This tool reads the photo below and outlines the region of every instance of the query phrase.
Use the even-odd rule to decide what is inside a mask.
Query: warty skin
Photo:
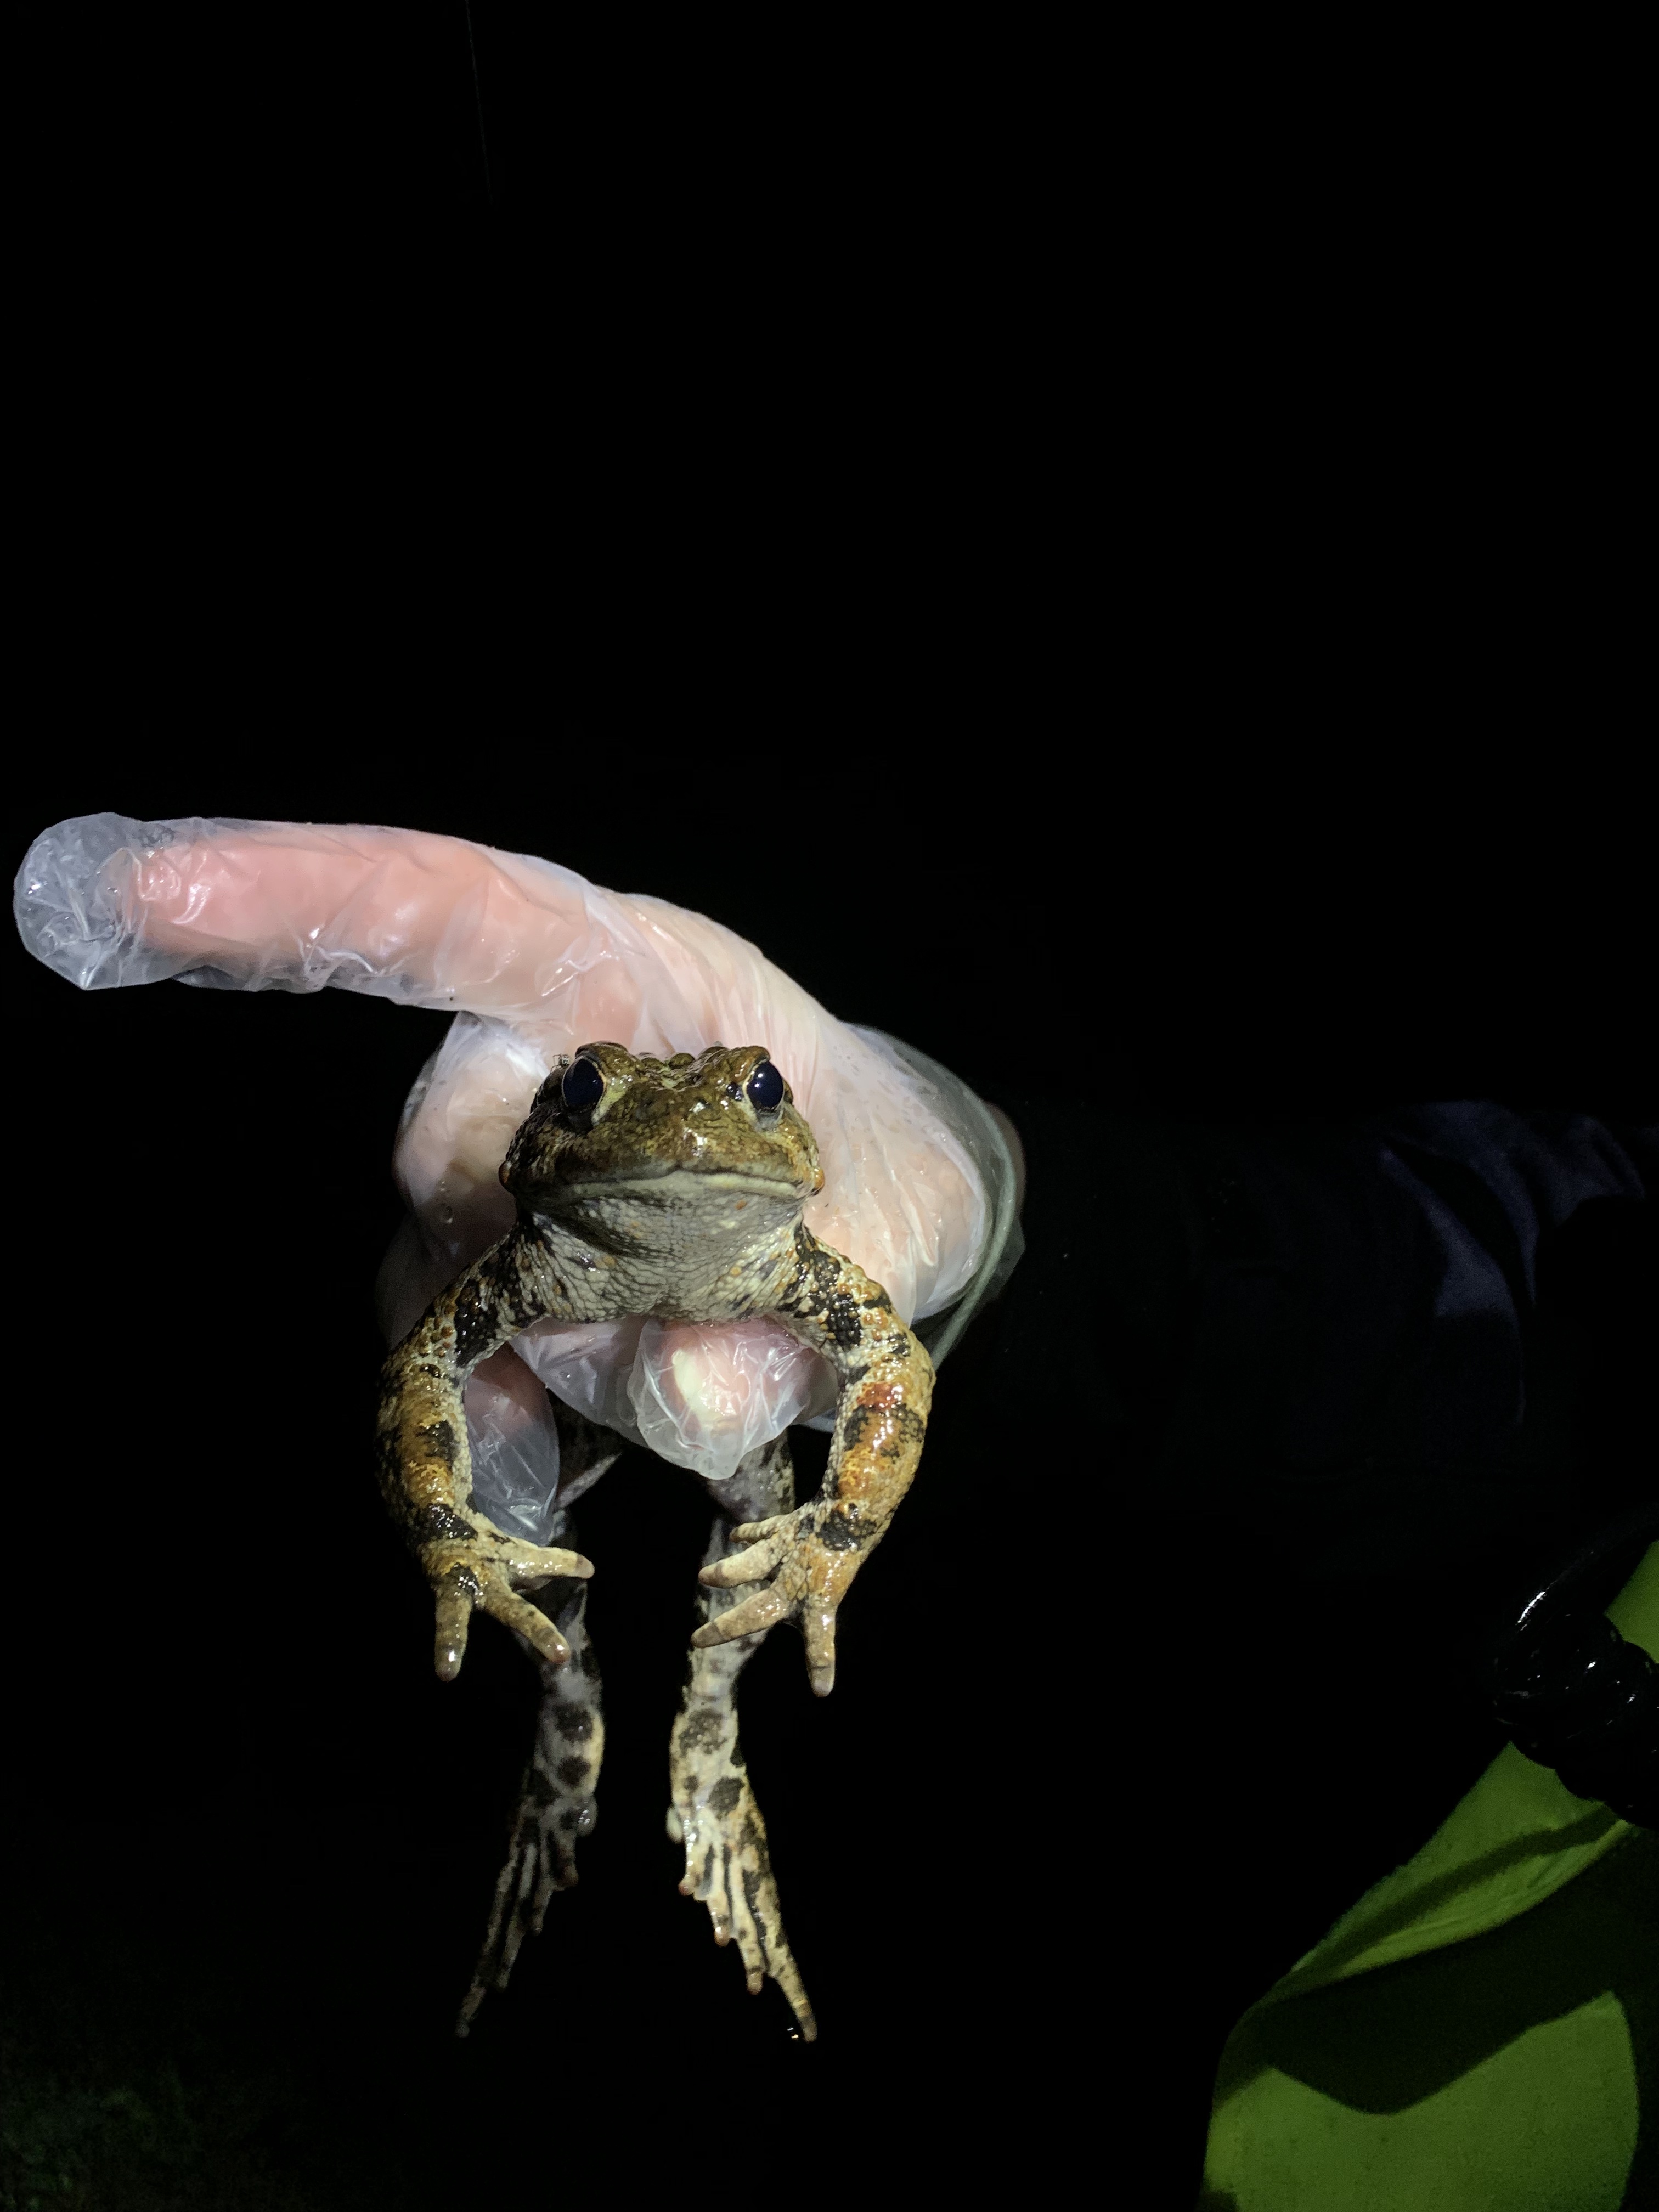
[[[671,1833],[688,1845],[687,1883],[709,1902],[718,1942],[738,1936],[752,1990],[772,1972],[810,2036],[812,2017],[781,1927],[761,1824],[736,1744],[736,1673],[766,1631],[787,1618],[800,1628],[812,1690],[825,1696],[834,1685],[836,1612],[916,1473],[931,1401],[933,1365],[881,1287],[804,1227],[803,1207],[823,1186],[812,1133],[759,1045],[677,1054],[665,1062],[598,1042],[562,1062],[542,1086],[499,1171],[518,1208],[514,1229],[438,1297],[385,1363],[377,1426],[381,1489],[435,1594],[435,1670],[447,1680],[460,1670],[472,1609],[481,1607],[518,1632],[542,1662],[549,1711],[567,1733],[576,1728],[572,1650],[592,1661],[580,1623],[590,1563],[577,1551],[534,1545],[502,1533],[473,1510],[463,1390],[475,1365],[537,1321],[599,1322],[635,1316],[707,1323],[768,1313],[831,1362],[840,1391],[827,1470],[819,1495],[796,1508],[786,1437],[747,1458],[722,1505],[748,1498],[761,1515],[718,1530],[700,1578],[706,1595],[676,1742]],[[562,1785],[534,1760],[463,2028],[488,1984],[501,1985],[527,1927],[539,1927],[548,1893],[574,1879],[571,1826],[592,1825],[590,1771]],[[683,1747],[722,1746],[712,1779]],[[585,1812],[556,1811],[580,1782]],[[597,1769],[586,1753],[555,1765]],[[585,1731],[597,1730],[597,1680]]]

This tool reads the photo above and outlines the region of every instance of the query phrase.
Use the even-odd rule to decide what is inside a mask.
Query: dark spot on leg
[[[575,1788],[588,1774],[590,1763],[586,1759],[578,1755],[571,1755],[561,1760],[556,1770],[559,1778],[568,1787]]]
[[[761,1875],[769,1875],[772,1870],[767,1839],[757,1819],[752,1814],[744,1823],[742,1839]]]
[[[553,1728],[560,1736],[568,1741],[585,1740],[592,1734],[593,1722],[592,1712],[584,1706],[560,1703],[555,1706],[551,1717]]]
[[[926,1434],[926,1423],[911,1407],[901,1405],[892,1409],[890,1416],[893,1425],[893,1433],[889,1442],[882,1446],[882,1455],[890,1460],[900,1458],[908,1449],[919,1448]]]
[[[708,1802],[711,1809],[719,1814],[726,1814],[734,1809],[740,1798],[742,1788],[741,1783],[733,1775],[722,1778],[710,1793]]]
[[[743,1872],[743,1885],[745,1899],[763,1953],[767,1944],[767,1923],[757,1905],[762,1881],[760,1874],[753,1868],[745,1868]]]
[[[858,1547],[863,1539],[854,1508],[836,1505],[825,1514],[817,1531],[818,1539],[825,1547],[833,1551],[847,1551]]]
[[[856,1305],[850,1297],[842,1292],[831,1300],[823,1316],[824,1325],[838,1346],[844,1350],[851,1348],[861,1340],[863,1328]]]
[[[456,1436],[452,1424],[445,1419],[417,1426],[415,1433],[427,1447],[429,1456],[453,1470],[457,1455]]]
[[[680,1735],[679,1747],[684,1753],[694,1753],[711,1749],[719,1744],[726,1732],[725,1717],[717,1710],[706,1709],[693,1717],[686,1724]]]
[[[415,1525],[417,1536],[428,1541],[451,1540],[470,1540],[477,1534],[475,1526],[448,1505],[434,1503],[423,1509],[416,1517]]]

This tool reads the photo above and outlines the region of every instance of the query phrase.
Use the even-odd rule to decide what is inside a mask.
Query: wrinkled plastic
[[[534,1394],[503,1389],[495,1380],[474,1374],[466,1386],[464,1400],[471,1460],[471,1498],[495,1526],[542,1545],[550,1541],[556,1511],[561,1467],[559,1439],[555,1418],[545,1391],[538,1387]]]
[[[914,1323],[937,1369],[980,1308],[999,1293],[1024,1252],[1024,1240],[1019,1224],[1018,1170],[1003,1130],[985,1103],[959,1078],[913,1047],[874,1030],[860,1028],[854,1033],[908,1072],[921,1098],[974,1161],[986,1197],[987,1216],[976,1249],[973,1272],[957,1298],[919,1310]]]
[[[544,1066],[584,1041],[605,1037],[664,1057],[691,1042],[764,1042],[787,1076],[817,1139],[827,1188],[806,1212],[812,1230],[880,1280],[906,1318],[936,1311],[958,1297],[971,1278],[987,1227],[986,1193],[969,1153],[905,1069],[824,1009],[732,931],[657,900],[605,891],[554,864],[419,831],[189,820],[156,823],[102,814],[62,823],[34,842],[15,882],[19,932],[37,957],[84,989],[174,977],[204,987],[308,992],[332,985],[501,1024]],[[489,1057],[489,1042],[464,1030],[440,1054],[430,1087],[454,1094],[441,1121],[437,1099],[405,1133],[399,1166],[416,1199],[448,1176],[458,1187],[488,1183],[495,1121],[527,1102],[528,1057],[515,1075],[509,1053],[478,1082],[499,1085],[471,1132],[474,1064]]]
[[[921,1324],[936,1360],[1018,1256],[1007,1149],[985,1109],[953,1076],[893,1041],[838,1021],[746,942],[717,923],[659,901],[605,891],[556,864],[416,831],[204,820],[144,823],[108,813],[62,823],[34,842],[15,882],[15,913],[29,950],[82,989],[176,978],[201,987],[309,992],[331,985],[457,1012],[458,1018],[412,1090],[398,1132],[393,1167],[411,1219],[387,1256],[378,1287],[383,1326],[401,1335],[433,1294],[509,1226],[513,1210],[495,1170],[540,1081],[559,1054],[596,1037],[661,1055],[714,1042],[766,1043],[817,1136],[827,1186],[805,1212],[809,1227],[883,1284],[904,1318]],[[623,1322],[584,1332],[543,1324],[516,1351],[555,1395],[708,1480],[726,1480],[744,1452],[799,1419],[824,1423],[834,1399],[826,1364],[775,1322],[759,1319],[717,1329]],[[480,1373],[468,1388],[476,1491],[528,1534],[548,1524],[557,1480],[556,1437],[518,1382],[503,1393]]]
[[[514,1350],[551,1394],[599,1424],[711,1482],[730,1480],[745,1454],[810,1414],[832,1411],[837,1393],[830,1366],[777,1323],[763,1317],[722,1326],[667,1323],[633,1317],[624,1321],[573,1327],[543,1322],[514,1341]]]

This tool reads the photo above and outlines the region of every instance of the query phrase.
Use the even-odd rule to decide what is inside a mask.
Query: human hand
[[[787,1074],[817,1137],[826,1188],[805,1210],[808,1227],[884,1285],[899,1316],[911,1321],[947,1306],[970,1280],[988,1224],[985,1179],[937,1093],[881,1039],[839,1022],[743,939],[714,921],[651,898],[609,893],[553,864],[418,831],[199,821],[145,824],[106,814],[60,823],[35,842],[16,880],[18,926],[33,951],[83,988],[174,977],[220,988],[354,989],[460,1015],[416,1085],[404,1113],[393,1165],[410,1215],[382,1271],[379,1303],[389,1338],[401,1336],[433,1296],[506,1231],[513,1211],[495,1170],[543,1077],[559,1054],[599,1037],[662,1055],[715,1041],[763,1042]],[[795,1420],[827,1414],[836,1391],[827,1364],[773,1319],[761,1318],[714,1328],[634,1321],[586,1327],[541,1323],[475,1372],[465,1397],[477,1497],[507,1529],[538,1538],[552,1516],[557,1438],[542,1388],[712,1481],[729,1478],[744,1454]]]

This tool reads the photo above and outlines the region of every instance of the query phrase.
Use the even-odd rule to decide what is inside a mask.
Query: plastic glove
[[[955,1079],[879,1036],[839,1022],[736,933],[702,916],[647,897],[612,894],[551,863],[418,831],[188,819],[155,824],[103,814],[61,823],[34,842],[16,880],[15,910],[23,939],[42,960],[84,989],[176,978],[214,988],[356,989],[459,1016],[414,1086],[401,1121],[393,1168],[410,1215],[382,1267],[377,1298],[389,1341],[401,1338],[434,1295],[510,1225],[513,1207],[495,1170],[541,1080],[559,1054],[601,1038],[662,1056],[714,1042],[763,1042],[786,1073],[817,1139],[826,1188],[805,1211],[808,1227],[881,1283],[909,1322],[946,1308],[973,1279],[992,1219],[973,1117],[986,1111]],[[836,1394],[828,1365],[769,1317],[715,1328],[635,1321],[581,1328],[543,1323],[477,1369],[466,1392],[475,1498],[501,1524],[541,1541],[552,1516],[558,1475],[557,1435],[540,1383],[568,1404],[711,1480],[728,1480],[745,1453],[799,1419],[826,1419]]]

